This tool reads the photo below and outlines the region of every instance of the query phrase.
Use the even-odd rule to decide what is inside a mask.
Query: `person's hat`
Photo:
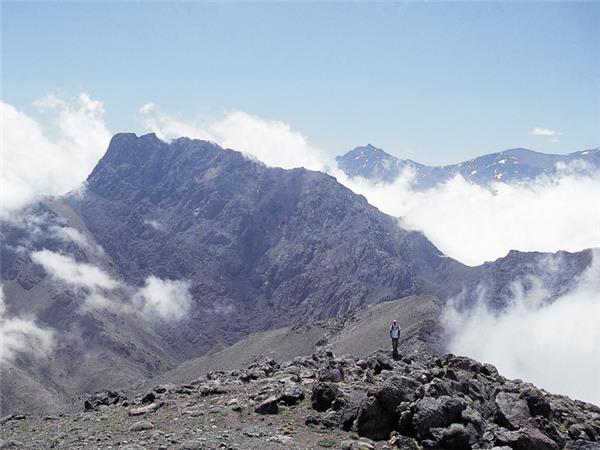
[[[393,323],[396,323],[398,321],[395,319],[394,318]]]

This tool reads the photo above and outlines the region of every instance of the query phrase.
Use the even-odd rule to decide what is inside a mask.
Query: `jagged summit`
[[[215,151],[221,149],[217,144],[207,141],[182,137],[169,142],[162,141],[154,132],[139,136],[134,133],[117,133],[111,139],[107,150],[92,173],[89,178],[94,177],[99,169],[106,164],[117,164],[126,163],[145,164],[144,159],[151,159],[158,158],[163,159],[174,152],[180,152],[192,149],[199,150],[214,149]]]

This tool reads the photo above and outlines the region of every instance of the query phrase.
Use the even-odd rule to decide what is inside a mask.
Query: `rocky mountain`
[[[550,256],[514,252],[497,261],[470,268],[445,256],[421,234],[402,229],[395,218],[385,215],[326,174],[300,169],[286,170],[269,167],[211,143],[183,138],[167,144],[153,135],[116,134],[82,190],[63,197],[49,199],[0,224],[2,293],[2,330],[11,336],[10,353],[3,353],[1,403],[2,411],[61,411],[80,392],[122,387],[169,372],[196,358],[216,353],[252,334],[331,319],[371,305],[415,295],[434,295],[444,301],[461,293],[466,308],[475,301],[484,286],[489,294],[484,300],[499,308],[510,299],[510,285],[540,271],[537,261]],[[567,269],[554,274],[549,285],[553,290],[568,289],[569,283],[591,263],[591,252],[559,255]]]
[[[313,354],[284,361],[265,359],[234,370],[208,372],[205,376],[185,382],[156,385],[137,395],[113,391],[96,393],[82,398],[77,413],[47,416],[42,418],[13,415],[2,418],[2,448],[142,449],[307,449],[330,448],[349,450],[396,449],[407,450],[493,449],[498,450],[592,450],[600,448],[600,407],[552,394],[524,381],[505,379],[493,365],[454,355],[435,356],[422,350],[411,353],[402,348],[401,358],[394,360],[384,350],[359,358],[336,357],[331,350],[324,348]]]
[[[563,155],[546,154],[520,148],[489,154],[456,164],[444,166],[431,166],[423,165],[408,159],[399,159],[372,145],[357,147],[343,155],[336,157],[337,164],[349,177],[359,176],[379,182],[393,182],[405,169],[414,174],[413,188],[420,190],[426,189],[446,181],[459,174],[466,180],[486,187],[493,182],[504,182],[511,183],[536,179],[544,175],[553,175],[565,170],[580,172],[594,172],[600,170],[600,148],[585,150]]]

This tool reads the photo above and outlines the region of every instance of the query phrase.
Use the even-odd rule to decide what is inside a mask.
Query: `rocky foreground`
[[[80,413],[36,418],[14,415],[2,419],[2,448],[113,449],[307,449],[330,448],[363,450],[372,449],[512,449],[517,450],[600,449],[600,408],[591,404],[548,393],[520,380],[509,380],[499,375],[495,367],[464,357],[449,355],[439,357],[420,351],[395,361],[381,350],[364,359],[336,358],[329,350],[281,363],[271,360],[258,362],[241,371],[215,372],[184,385],[164,384],[137,395],[111,391],[91,395],[82,400]]]

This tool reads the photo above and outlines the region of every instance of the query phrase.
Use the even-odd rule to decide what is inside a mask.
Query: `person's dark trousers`
[[[392,338],[393,353],[393,357],[396,358],[398,358],[398,343],[399,339],[397,338]]]

